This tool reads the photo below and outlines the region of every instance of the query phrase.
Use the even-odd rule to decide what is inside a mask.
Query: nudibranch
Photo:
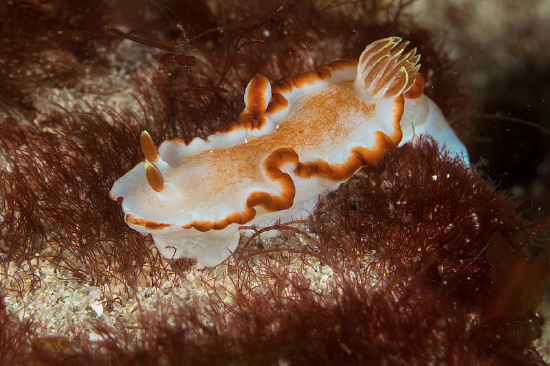
[[[273,87],[265,76],[257,75],[252,78],[244,92],[245,108],[236,122],[231,123],[228,128],[205,139],[195,138],[188,144],[177,138],[165,141],[157,148],[146,131],[141,134],[141,148],[146,159],[115,182],[109,196],[121,203],[127,225],[143,234],[151,234],[160,253],[167,258],[195,258],[200,265],[209,267],[216,266],[228,258],[239,244],[239,226],[244,224],[269,225],[281,220],[303,217],[313,208],[320,194],[335,187],[352,176],[361,167],[378,163],[385,154],[423,134],[429,134],[450,152],[458,154],[468,164],[467,151],[433,101],[423,94],[424,81],[419,72],[419,56],[415,49],[405,52],[407,44],[398,37],[389,37],[368,45],[358,60],[336,61],[319,67],[314,71],[290,77]]]

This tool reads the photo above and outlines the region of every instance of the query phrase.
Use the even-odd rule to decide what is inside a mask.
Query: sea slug
[[[423,94],[424,80],[418,71],[420,58],[415,49],[405,52],[407,44],[398,37],[389,37],[368,45],[358,60],[336,61],[319,67],[314,71],[291,77],[273,87],[265,76],[255,75],[245,90],[245,108],[237,121],[229,125],[227,129],[209,136],[206,140],[196,138],[188,144],[178,138],[165,141],[157,148],[146,131],[141,134],[141,147],[146,159],[115,182],[109,196],[121,203],[127,225],[144,234],[151,234],[160,253],[167,258],[194,258],[203,266],[216,266],[228,258],[238,245],[240,224],[268,225],[280,220],[300,217],[313,208],[320,194],[339,185],[363,166],[376,164],[389,152],[423,134],[429,134],[450,152],[461,156],[465,164],[469,163],[466,150],[434,102]]]

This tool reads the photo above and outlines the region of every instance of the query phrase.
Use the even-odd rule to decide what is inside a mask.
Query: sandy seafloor
[[[152,287],[145,277],[141,280],[135,296],[128,296],[122,285],[108,287],[96,287],[70,278],[69,274],[42,261],[37,266],[36,276],[40,277],[40,286],[25,292],[21,299],[14,291],[6,293],[7,310],[21,318],[31,317],[38,323],[43,324],[44,328],[37,331],[42,335],[68,336],[71,325],[86,324],[98,318],[108,324],[120,323],[130,326],[135,324],[139,308],[154,310],[159,302],[195,302],[209,295],[209,284],[232,289],[231,273],[226,273],[227,267],[222,265],[212,271],[193,268],[182,278],[170,277],[158,288]],[[418,2],[412,10],[419,21],[424,23],[445,41],[444,46],[456,60],[464,58],[466,49],[474,44],[477,50],[491,44],[490,51],[476,58],[470,58],[464,66],[465,80],[477,91],[482,91],[492,77],[491,72],[497,72],[489,67],[492,59],[509,58],[511,68],[518,59],[510,57],[505,31],[511,23],[532,22],[539,19],[542,34],[550,34],[548,18],[550,11],[550,1],[532,1],[522,2],[522,10],[506,16],[494,17],[495,13],[506,14],[516,1],[490,2],[479,2],[472,0],[445,2],[427,0]],[[119,111],[125,108],[138,115],[142,112],[134,96],[135,88],[128,70],[138,68],[143,76],[151,75],[157,65],[151,54],[156,51],[129,41],[120,43],[117,56],[113,57],[111,74],[92,79],[83,78],[80,83],[92,85],[98,94],[79,94],[79,88],[38,90],[36,96],[35,106],[41,104],[45,109],[54,107],[49,103],[57,103],[69,110],[77,106],[85,107],[86,103],[111,107]],[[312,288],[327,292],[327,283],[332,275],[330,267],[313,264],[306,275],[311,281]],[[452,15],[461,22],[462,27],[455,27],[445,19]],[[547,297],[542,307],[542,313],[550,315],[550,302]],[[541,347],[547,346],[550,338],[550,332],[547,327]],[[12,266],[9,275],[18,276],[19,270]],[[98,336],[89,330],[89,339],[94,340]],[[299,246],[301,238],[295,238],[293,245]],[[525,11],[526,3],[532,3],[533,8]],[[9,279],[4,279],[6,287],[10,287]],[[537,52],[529,49],[525,52]]]

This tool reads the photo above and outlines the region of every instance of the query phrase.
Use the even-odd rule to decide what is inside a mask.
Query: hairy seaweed
[[[193,26],[186,28],[179,19],[186,16],[175,11],[170,12],[171,18],[183,29],[176,35],[173,51],[159,53],[156,57],[160,64],[159,71],[153,78],[153,88],[149,92],[162,100],[164,107],[160,113],[153,113],[155,122],[152,136],[159,140],[177,136],[189,140],[197,136],[204,137],[225,127],[243,108],[242,93],[251,77],[258,73],[265,75],[274,83],[290,75],[295,75],[336,59],[347,59],[359,55],[366,45],[389,34],[398,35],[412,41],[422,55],[422,69],[427,81],[426,93],[436,101],[453,124],[464,122],[468,109],[468,101],[461,89],[456,68],[435,44],[434,37],[430,32],[416,26],[405,16],[400,13],[401,5],[359,1],[302,2],[284,1],[251,3],[238,1],[218,2],[207,18],[210,29]]]
[[[27,358],[30,341],[30,338],[36,329],[37,325],[30,320],[19,321],[16,316],[7,312],[4,295],[0,292],[0,363],[4,365],[12,365],[23,364]]]
[[[541,318],[535,314],[532,307],[524,308],[511,317],[495,317],[483,309],[504,282],[490,276],[489,266],[497,265],[498,259],[489,260],[484,249],[485,241],[497,235],[505,237],[519,250],[539,232],[548,232],[548,222],[535,224],[522,220],[514,211],[515,203],[508,197],[495,191],[493,186],[451,158],[441,155],[437,146],[428,140],[416,147],[408,146],[381,161],[384,170],[373,167],[364,169],[364,174],[347,182],[337,191],[327,195],[309,224],[318,237],[318,244],[301,251],[274,251],[247,256],[247,248],[236,254],[237,260],[226,276],[233,276],[231,287],[210,287],[209,298],[187,304],[182,298],[171,304],[158,301],[156,312],[141,312],[136,332],[98,322],[92,325],[98,341],[89,342],[76,326],[70,353],[77,364],[135,364],[154,365],[160,360],[168,364],[197,365],[224,364],[382,364],[386,362],[397,365],[425,364],[468,365],[544,365],[531,343],[540,336]],[[329,276],[325,288],[314,287],[307,272],[322,272],[324,263],[314,259],[332,253],[333,275]],[[47,355],[53,363],[66,357],[60,352]],[[447,200],[436,202],[438,195],[448,196]],[[523,286],[534,278],[522,278]],[[392,179],[403,174],[402,183]],[[460,194],[462,189],[471,191],[469,195]],[[478,219],[472,219],[472,212],[477,212]]]
[[[78,117],[65,115],[59,112],[52,112],[47,123],[48,129],[32,124],[20,125],[0,124],[2,137],[1,148],[6,165],[0,175],[0,184],[2,188],[3,219],[0,225],[2,236],[2,251],[6,256],[6,261],[26,262],[31,266],[36,253],[43,253],[42,257],[63,268],[69,269],[74,277],[87,280],[93,283],[105,283],[107,271],[110,277],[132,278],[136,276],[132,269],[140,271],[145,258],[151,258],[150,250],[146,246],[142,237],[133,235],[120,220],[120,213],[116,204],[111,203],[105,196],[119,169],[129,168],[130,162],[124,158],[114,158],[111,154],[119,147],[135,143],[136,139],[127,121],[121,120],[122,116],[112,113],[115,123],[111,126],[99,112],[81,113]],[[134,151],[122,152],[123,157],[136,156]]]

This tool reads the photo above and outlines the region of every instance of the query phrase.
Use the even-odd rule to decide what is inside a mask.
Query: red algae
[[[0,294],[0,363],[4,365],[13,365],[22,364],[25,362],[28,351],[30,339],[36,329],[36,324],[29,320],[20,321],[16,316],[7,312],[4,295]]]
[[[500,278],[491,277],[490,267],[499,265],[493,254],[486,255],[486,240],[497,235],[508,238],[512,246],[521,251],[524,242],[537,242],[536,234],[547,232],[549,224],[523,221],[514,211],[515,204],[468,168],[441,154],[437,146],[427,140],[415,147],[408,145],[385,158],[379,166],[365,168],[362,175],[343,184],[340,189],[326,196],[309,224],[319,240],[300,251],[303,258],[296,263],[285,251],[264,253],[264,259],[258,258],[259,252],[243,248],[235,254],[237,261],[231,268],[233,287],[212,287],[210,296],[200,304],[169,303],[158,302],[156,312],[141,312],[137,328],[140,336],[96,321],[93,326],[99,340],[92,344],[75,329],[74,339],[80,340],[69,349],[71,355],[78,364],[155,363],[159,358],[171,363],[203,365],[227,362],[273,364],[284,362],[306,364],[357,364],[390,362],[394,364],[511,364],[544,365],[531,343],[540,336],[541,319],[525,307],[520,317],[489,317],[482,307],[492,299],[501,303],[498,293]],[[326,289],[314,288],[306,275],[308,266],[320,271],[326,258],[334,270]],[[49,360],[61,360],[68,352],[48,352]]]

